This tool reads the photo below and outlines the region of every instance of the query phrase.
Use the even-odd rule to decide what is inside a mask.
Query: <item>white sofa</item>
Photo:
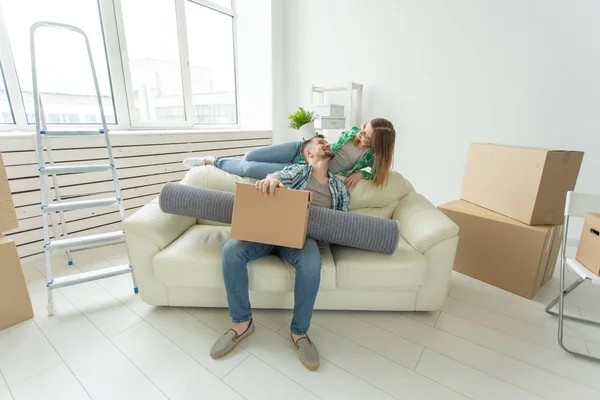
[[[369,181],[362,181],[351,193],[350,210],[354,212],[398,220],[401,235],[400,242],[394,254],[388,255],[324,243],[321,245],[322,265],[322,277],[315,309],[426,311],[439,309],[447,296],[452,268],[458,242],[458,227],[421,195],[415,192],[411,184],[398,173],[393,173],[386,188],[379,190]],[[153,305],[219,307],[227,307],[221,268],[222,247],[229,237],[230,226],[161,212],[156,198],[125,220],[127,247],[141,298],[147,303]],[[294,268],[275,255],[271,255],[249,263],[249,283],[252,308],[293,308]],[[236,182],[252,182],[211,167],[197,167],[190,170],[181,183],[193,186],[233,192]]]

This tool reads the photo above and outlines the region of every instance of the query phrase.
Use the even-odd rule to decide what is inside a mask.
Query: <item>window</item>
[[[0,64],[0,124],[14,124],[14,120],[10,103],[8,97],[2,66]]]
[[[80,28],[87,34],[90,43],[106,116],[109,123],[116,123],[115,113],[107,63],[107,59],[97,0],[0,0],[3,8],[4,20],[20,86],[28,123],[34,123],[34,111],[30,49],[30,27],[35,22],[43,20],[70,24]],[[40,28],[36,34],[36,47],[37,73],[40,91],[48,123],[50,114],[95,114],[100,119],[95,91],[84,40],[81,36],[74,32],[48,28]],[[79,118],[61,118],[61,123],[79,123]]]
[[[185,125],[202,124],[237,124],[234,46],[234,16],[230,1],[207,2],[205,6],[202,0],[156,0],[151,3],[145,0],[121,0],[122,27],[127,56],[124,65],[129,81],[127,86],[133,123],[140,126],[169,123]],[[213,111],[209,117],[202,106],[209,106]],[[140,10],[144,10],[144,17],[140,19]]]
[[[30,27],[41,20],[71,25],[84,31],[89,41],[99,86],[104,114],[108,123],[118,125],[112,129],[128,129],[134,127],[190,128],[196,126],[237,124],[239,117],[236,72],[236,15],[235,0],[0,0],[0,131],[33,130],[35,122],[30,41]],[[96,125],[102,122],[84,38],[75,31],[45,26],[37,29],[35,39],[37,81],[47,124]]]
[[[131,79],[131,88],[135,94],[132,113],[133,119],[141,123],[145,123],[153,121],[185,121],[183,87],[179,49],[175,4],[174,0],[155,0],[150,3],[146,0],[121,0],[124,30],[128,59],[128,66]],[[166,114],[160,111],[161,108],[179,108],[180,111]]]
[[[236,102],[233,33],[233,17],[215,11],[191,1],[186,1],[186,20],[189,54],[192,95],[192,104],[196,107],[206,105],[211,105],[218,110],[224,110],[228,106],[234,110]],[[237,120],[235,113],[229,114],[218,111],[213,119],[208,122],[199,122],[213,124],[235,124]]]

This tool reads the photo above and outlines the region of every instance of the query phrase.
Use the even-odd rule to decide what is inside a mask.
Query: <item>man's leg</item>
[[[210,350],[210,354],[213,359],[220,359],[234,350],[238,343],[253,333],[255,328],[251,318],[251,308],[249,300],[247,262],[271,253],[273,246],[231,239],[224,245],[222,256],[222,267],[229,306],[229,312],[234,324],[229,330],[218,339]]]
[[[318,351],[316,347],[307,335],[310,325],[313,309],[320,283],[321,267],[321,260],[320,253],[316,240],[307,237],[304,247],[300,249],[278,248],[278,252],[280,256],[292,264],[296,268],[294,314],[291,326],[292,339],[296,348],[299,359],[306,368],[313,371],[319,368],[320,363],[320,359]]]
[[[229,307],[229,312],[234,324],[233,328],[239,335],[247,328],[252,315],[249,297],[247,263],[252,260],[262,257],[271,253],[273,246],[269,245],[231,239],[225,245],[222,252],[222,269]]]
[[[314,305],[320,284],[321,272],[321,258],[319,248],[317,242],[311,238],[307,238],[303,248],[301,249],[294,249],[282,247],[278,248],[279,255],[295,267],[296,271],[295,285],[294,314],[291,326],[291,330],[295,340],[300,337],[305,336],[309,329]]]

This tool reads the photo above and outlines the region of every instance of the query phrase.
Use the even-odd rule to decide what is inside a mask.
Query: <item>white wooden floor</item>
[[[544,306],[557,292],[558,281],[555,276],[532,302],[458,274],[453,275],[453,287],[441,313],[315,312],[310,334],[321,352],[321,369],[314,374],[302,367],[288,338],[291,311],[255,311],[256,333],[225,359],[215,362],[208,355],[212,343],[231,325],[225,309],[156,308],[145,305],[132,293],[130,277],[122,276],[55,291],[57,315],[47,317],[43,260],[39,257],[25,262],[24,267],[36,313],[35,318],[0,332],[0,400],[13,399],[243,399],[504,399],[600,399],[600,365],[573,358],[562,351],[556,342],[556,320],[543,312]],[[120,246],[75,253],[76,266],[96,268],[125,263],[124,250]],[[570,312],[600,319],[600,287],[581,287],[571,299]],[[567,340],[573,347],[600,356],[600,330],[569,323]],[[60,273],[67,274],[74,270],[63,263],[59,264]]]

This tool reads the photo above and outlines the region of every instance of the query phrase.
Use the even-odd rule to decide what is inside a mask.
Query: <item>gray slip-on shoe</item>
[[[292,341],[294,344],[298,353],[298,356],[303,365],[309,370],[314,371],[318,369],[320,365],[320,360],[318,351],[316,347],[310,339],[306,335],[306,337],[301,338],[295,343],[292,336]]]
[[[232,329],[229,330],[223,335],[218,339],[211,349],[210,356],[214,359],[219,359],[229,354],[237,345],[240,342],[252,334],[255,330],[255,325],[251,319],[250,324],[246,330],[242,334],[238,336],[236,332]]]

